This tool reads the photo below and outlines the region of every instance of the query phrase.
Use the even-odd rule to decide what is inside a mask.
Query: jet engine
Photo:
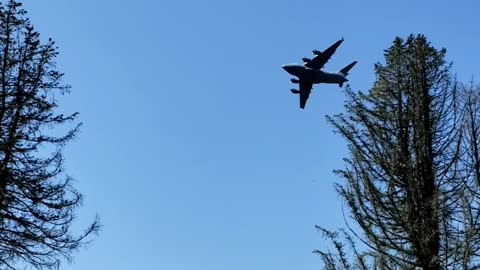
[[[293,78],[289,80],[292,81],[290,82],[297,84],[300,82],[298,79]]]
[[[299,94],[300,92],[301,91],[294,89],[289,90],[294,94]]]
[[[303,60],[302,61],[307,63],[311,62],[311,59],[305,57],[301,59]]]
[[[312,53],[315,55],[321,55],[322,53],[322,52],[317,50],[313,50]]]

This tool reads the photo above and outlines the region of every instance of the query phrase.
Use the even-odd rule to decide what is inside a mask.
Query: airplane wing
[[[336,42],[324,51],[322,52],[315,50],[313,52],[316,56],[312,59],[308,61],[305,62],[305,66],[314,69],[320,69],[325,65],[335,52],[336,50],[343,41],[343,37],[342,39]]]
[[[300,104],[300,108],[303,109],[304,109],[305,106],[311,92],[312,87],[312,83],[308,82],[304,82],[300,81],[299,85],[300,91],[299,89]]]

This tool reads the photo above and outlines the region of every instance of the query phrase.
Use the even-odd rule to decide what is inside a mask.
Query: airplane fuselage
[[[338,84],[340,85],[347,81],[348,81],[343,74],[337,73],[331,73],[316,69],[309,68],[302,65],[294,64],[289,64],[282,67],[290,74],[297,77],[301,80],[310,82],[314,84],[324,83],[331,84]]]

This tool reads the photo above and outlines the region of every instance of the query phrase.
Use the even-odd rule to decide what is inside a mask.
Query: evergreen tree
[[[51,38],[43,42],[26,17],[26,13],[18,2],[11,0],[4,4],[0,3],[0,269],[15,269],[15,265],[27,264],[40,269],[52,269],[58,267],[61,258],[71,259],[71,253],[85,243],[87,237],[98,230],[99,224],[96,219],[81,235],[72,235],[71,228],[75,211],[83,199],[81,195],[71,184],[73,180],[64,174],[62,148],[68,142],[74,138],[81,124],[75,122],[78,113],[66,115],[56,113],[57,105],[55,95],[68,92],[69,86],[62,83],[61,79],[63,74],[56,69],[55,61],[58,51]],[[53,128],[62,126],[68,123],[73,124],[73,128],[62,135],[54,135]]]
[[[361,233],[352,228],[349,232],[359,236],[354,239],[343,230],[340,235],[319,227],[328,239],[333,241],[336,252],[315,251],[322,256],[326,269],[471,269],[476,266],[480,250],[479,234],[480,164],[478,150],[479,126],[479,91],[473,85],[466,90],[465,86],[457,83],[450,71],[450,65],[445,60],[446,49],[437,50],[421,35],[415,36],[411,35],[405,41],[400,38],[395,39],[392,46],[385,51],[385,64],[375,65],[376,81],[367,94],[354,92],[347,87],[346,113],[327,118],[337,132],[348,141],[349,156],[345,159],[346,167],[335,172],[345,180],[345,184],[336,186],[350,211],[352,220],[357,224]],[[353,248],[355,260],[351,264],[345,251],[345,243]],[[355,239],[363,242],[365,251],[359,252]]]

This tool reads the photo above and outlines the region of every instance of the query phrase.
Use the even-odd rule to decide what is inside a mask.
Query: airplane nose
[[[291,74],[292,73],[294,68],[292,67],[294,66],[290,65],[286,64],[288,65],[283,65],[282,68],[286,71]]]
[[[299,74],[301,71],[301,67],[299,65],[295,64],[287,64],[282,66],[282,68],[290,74],[295,76],[299,76]]]

